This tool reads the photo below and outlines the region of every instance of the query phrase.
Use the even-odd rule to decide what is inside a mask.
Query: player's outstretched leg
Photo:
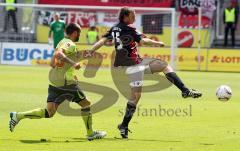
[[[92,124],[92,115],[90,109],[90,103],[89,101],[85,99],[85,100],[80,101],[79,104],[82,108],[81,110],[82,114],[82,118],[84,122],[87,132],[87,139],[90,141],[96,139],[101,139],[103,138],[108,134],[104,131],[93,131]]]
[[[49,118],[53,117],[57,109],[59,104],[52,102],[48,102],[47,105],[47,109],[42,108],[34,109],[29,111],[21,112],[11,112],[10,115],[9,127],[11,132],[13,132],[15,127],[16,127],[16,126],[21,120],[26,118],[33,119]]]
[[[39,108],[40,109],[35,109],[30,111],[22,112],[10,112],[10,116],[9,127],[11,132],[13,132],[15,127],[16,127],[16,126],[21,120],[25,118],[36,119],[45,118],[49,118],[49,115],[47,109],[43,109]]]
[[[171,66],[170,66],[165,62],[161,60],[155,60],[149,64],[150,69],[152,73],[161,72],[163,72],[168,80],[172,83],[179,89],[180,89],[182,93],[182,97],[185,98],[191,97],[194,98],[198,98],[202,96],[202,93],[196,90],[188,88],[185,85],[182,81],[174,71]]]
[[[166,68],[168,69],[166,70],[168,71],[164,72],[167,79],[174,84],[177,88],[181,90],[182,94],[182,97],[185,98],[191,97],[192,98],[198,98],[202,96],[202,93],[194,89],[187,88],[182,81],[177,75],[175,72],[168,72],[169,69],[172,70],[170,66]]]

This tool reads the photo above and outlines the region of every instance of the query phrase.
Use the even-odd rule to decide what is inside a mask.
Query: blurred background
[[[172,63],[175,68],[179,70],[210,71],[224,71],[239,72],[240,54],[239,50],[240,46],[240,26],[238,22],[240,0],[175,0],[163,0],[165,1],[155,0],[150,1],[144,0],[130,0],[126,1],[120,0],[81,0],[77,1],[51,0],[1,0],[0,9],[0,38],[1,64],[14,65],[43,65],[48,64],[57,43],[64,34],[64,27],[71,22],[77,22],[82,27],[82,31],[78,46],[80,50],[86,49],[96,42],[108,29],[118,21],[118,10],[112,7],[130,6],[142,8],[136,10],[137,13],[135,27],[151,39],[160,40],[166,43],[166,48],[161,49],[153,47],[141,47],[140,50],[143,57],[153,57],[162,59]],[[105,47],[100,52],[105,56],[102,67],[110,67],[110,59],[113,48],[111,43],[107,43]],[[53,25],[54,21],[63,23],[62,25],[58,24]]]

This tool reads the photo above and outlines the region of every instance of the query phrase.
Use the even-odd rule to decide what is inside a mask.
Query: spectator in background
[[[18,31],[16,16],[17,8],[13,6],[6,6],[5,8],[6,12],[5,16],[5,20],[3,32],[7,31],[8,28],[10,24],[9,25],[10,17],[12,18],[14,31],[17,33]],[[17,0],[5,0],[4,2],[7,4],[13,4],[17,3]]]
[[[54,20],[50,25],[49,38],[48,39],[50,44],[52,44],[52,40],[53,38],[53,42],[54,48],[56,48],[59,42],[64,38],[65,26],[66,26],[64,21],[62,20],[60,20],[60,15],[59,13],[55,13],[54,18]],[[53,32],[53,37],[52,35]]]
[[[234,48],[235,44],[235,31],[238,20],[238,15],[236,10],[232,2],[229,2],[227,8],[225,8],[223,16],[223,20],[225,25],[225,29],[224,42],[224,46],[227,46],[228,40],[228,35],[230,29],[231,31],[232,45]]]
[[[96,43],[99,39],[98,31],[97,30],[95,26],[91,26],[88,31],[86,36],[87,38],[87,40],[88,44],[92,44]]]

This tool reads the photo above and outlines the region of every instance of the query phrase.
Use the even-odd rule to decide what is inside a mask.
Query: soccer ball
[[[227,101],[231,98],[232,94],[232,91],[230,87],[226,85],[222,85],[218,87],[216,91],[216,95],[218,99],[218,100],[223,101]]]

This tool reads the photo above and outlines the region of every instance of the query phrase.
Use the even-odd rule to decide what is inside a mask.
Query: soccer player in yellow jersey
[[[77,79],[73,71],[80,69],[80,65],[78,62],[79,58],[78,56],[78,52],[76,48],[75,42],[79,40],[81,29],[79,25],[74,23],[70,23],[66,28],[67,37],[60,41],[55,50],[54,55],[51,62],[51,69],[49,73],[49,82],[50,82],[48,90],[47,107],[45,108],[40,108],[28,111],[22,112],[10,112],[10,119],[9,126],[12,133],[17,124],[23,119],[27,118],[32,119],[49,118],[53,117],[59,105],[65,100],[72,101],[78,103],[82,107],[81,114],[87,130],[87,139],[90,140],[102,138],[106,136],[106,132],[97,131],[93,131],[92,126],[92,115],[90,109],[90,102],[86,98],[84,94],[79,87]]]

